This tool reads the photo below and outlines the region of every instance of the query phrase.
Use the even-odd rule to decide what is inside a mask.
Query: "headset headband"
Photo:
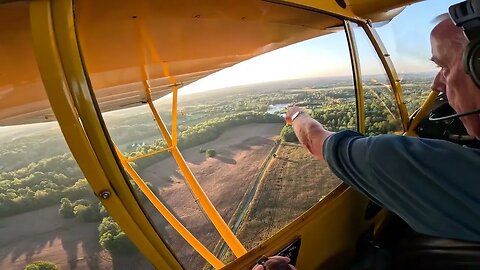
[[[463,59],[465,72],[470,75],[472,79],[480,89],[480,0],[469,0],[453,5],[449,9],[449,14],[454,24],[459,27],[462,27],[465,35],[469,41],[469,43],[465,50]]]

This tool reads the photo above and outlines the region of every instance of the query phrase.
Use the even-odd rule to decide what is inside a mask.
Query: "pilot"
[[[466,147],[445,141],[392,135],[384,135],[368,137],[353,131],[330,132],[299,107],[291,107],[286,115],[286,123],[292,125],[299,140],[313,155],[326,161],[333,172],[342,180],[367,196],[373,201],[399,215],[417,232],[433,236],[473,241],[480,241],[480,150]],[[480,109],[480,89],[465,71],[463,63],[463,54],[468,43],[462,29],[454,25],[450,18],[446,18],[436,25],[431,34],[432,60],[441,68],[431,85],[433,89],[446,93],[450,104],[458,114]],[[460,117],[470,135],[480,140],[480,113]]]

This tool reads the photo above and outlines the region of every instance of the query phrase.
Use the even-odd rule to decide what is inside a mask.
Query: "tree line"
[[[72,200],[76,200],[84,198],[94,197],[93,193],[88,183],[71,154],[63,154],[33,162],[23,168],[7,172],[0,173],[0,217],[3,217],[24,212],[42,208],[53,205],[58,204],[62,197],[66,197]]]
[[[335,132],[346,129],[356,130],[357,120],[356,105],[354,95],[349,91],[334,91],[336,92],[327,93],[297,104],[306,108],[311,117],[318,121],[328,130]],[[365,95],[365,119],[366,135],[373,135],[393,133],[401,130],[401,123],[395,103],[390,99],[384,99],[380,102],[377,95],[374,99],[373,95],[367,92]],[[285,126],[280,133],[282,141],[295,142],[299,142],[291,126]],[[318,104],[320,99],[321,105]]]
[[[219,137],[223,132],[229,128],[238,126],[249,123],[281,123],[285,120],[278,115],[266,113],[261,113],[252,111],[248,111],[210,119],[193,126],[181,130],[177,138],[177,144],[181,151],[213,140]],[[157,140],[152,144],[147,144],[139,146],[135,151],[124,154],[128,157],[134,157],[167,148],[168,147],[165,141],[162,138],[161,140]],[[166,157],[170,154],[165,152],[152,157],[143,158],[135,161],[136,169],[141,170]]]
[[[61,217],[69,219],[72,218],[77,218],[84,222],[99,222],[98,230],[99,232],[99,243],[102,248],[114,254],[128,254],[137,252],[137,249],[124,232],[108,213],[105,208],[97,198],[83,199],[79,199],[73,202],[68,197],[63,197],[60,201],[60,206],[58,212]],[[140,202],[144,205],[149,203],[148,199],[134,182],[130,181],[136,195]],[[150,188],[157,197],[159,196],[157,189],[149,182],[144,183]]]

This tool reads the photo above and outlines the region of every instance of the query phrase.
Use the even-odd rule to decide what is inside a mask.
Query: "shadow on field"
[[[127,255],[118,255],[112,254],[112,262],[113,266],[112,269],[119,270],[135,269],[136,270],[155,270],[155,269],[152,265],[144,256],[137,252],[138,253]]]
[[[23,256],[25,256],[25,261],[30,262],[32,261],[32,257],[36,254],[40,252],[45,248],[52,245],[53,241],[54,241],[55,237],[44,237],[40,239],[34,239],[30,241],[25,241],[19,242],[14,245],[3,247],[0,253],[0,260],[4,261],[3,260],[10,255],[10,262],[15,262]]]
[[[22,269],[28,264],[36,261],[43,260],[50,261],[56,264],[62,269],[100,269],[101,262],[99,255],[101,248],[98,242],[98,223],[84,223],[75,219],[64,219],[58,216],[58,206],[55,206],[22,214],[16,216],[8,217],[3,220],[5,225],[0,231],[0,268],[5,269]]]
[[[251,137],[245,140],[241,143],[237,145],[234,146],[236,149],[249,150],[254,146],[260,146],[270,144],[272,141],[272,139],[258,136],[254,136],[256,137]]]
[[[232,158],[221,155],[218,155],[214,157],[216,159],[224,163],[236,165],[234,164],[237,164],[236,160]]]
[[[98,242],[92,241],[84,241],[81,239],[70,237],[73,232],[69,231],[62,231],[60,234],[61,244],[66,253],[69,269],[76,269],[79,261],[84,260],[90,270],[99,270],[99,257],[98,255],[101,250],[101,248]],[[83,250],[84,257],[80,258],[77,257],[79,250]]]

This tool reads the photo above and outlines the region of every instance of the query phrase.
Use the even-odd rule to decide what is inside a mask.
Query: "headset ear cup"
[[[480,39],[476,39],[474,40],[469,42],[469,43],[465,51],[464,58],[464,66],[466,73],[470,75],[472,79],[480,89]]]

